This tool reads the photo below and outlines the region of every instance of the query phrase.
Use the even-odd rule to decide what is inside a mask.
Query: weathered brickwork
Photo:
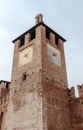
[[[83,128],[83,85],[78,85],[79,97],[80,98],[75,98],[75,91],[73,86],[71,89],[70,91],[69,89],[70,93],[69,91],[70,95],[70,102],[69,100],[70,106],[70,111],[71,115],[70,118],[71,116],[72,130],[82,130]]]
[[[8,103],[9,99],[9,93],[10,83],[6,81],[0,81],[0,130],[4,130],[4,128],[6,120],[6,116],[8,108],[8,105],[9,101]]]
[[[79,98],[75,98],[74,89],[75,88],[68,89],[66,70],[65,60],[64,47],[64,43],[66,40],[43,23],[43,16],[40,14],[35,17],[36,21],[36,25],[20,36],[14,40],[13,39],[14,47],[14,54],[13,61],[12,74],[11,83],[5,81],[1,81],[0,84],[0,130],[83,130],[83,84],[82,86],[78,86],[79,94]]]

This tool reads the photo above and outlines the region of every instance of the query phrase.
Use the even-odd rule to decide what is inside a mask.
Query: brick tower
[[[64,50],[64,46],[63,44],[66,40],[46,25],[44,23],[42,14],[40,14],[35,17],[36,21],[36,25],[18,37],[14,40],[13,41],[15,47],[14,48],[14,56],[12,74],[12,79],[10,87],[10,91],[9,102],[8,108],[6,116],[6,122],[4,128],[7,130],[71,130],[70,116],[69,107],[69,99],[67,91],[67,81],[66,70],[65,61]]]

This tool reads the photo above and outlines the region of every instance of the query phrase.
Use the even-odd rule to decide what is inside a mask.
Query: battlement
[[[79,98],[83,98],[83,84],[81,85],[77,85],[77,87]],[[75,93],[75,87],[70,87],[72,88],[68,90],[70,91],[67,92],[69,92],[69,96],[72,98],[76,98]]]
[[[75,88],[73,87],[70,88],[72,89],[68,89],[69,95],[71,98],[75,98]]]
[[[4,88],[8,89],[9,87],[10,82],[8,81],[0,80],[0,89],[3,88]]]
[[[83,84],[81,85],[76,86],[78,87],[79,97],[82,98],[83,98]]]
[[[0,105],[3,107],[4,106],[8,99],[9,90],[10,82],[2,80],[0,82]]]
[[[79,96],[78,99],[75,95],[75,87],[73,87],[70,89],[69,90],[69,95],[70,99],[69,97],[70,101],[69,99],[70,109],[70,114],[72,125],[75,129],[76,130],[78,130],[79,127],[79,130],[82,130],[83,128],[83,84],[81,85],[77,85],[78,92]]]
[[[77,85],[78,93],[79,97],[77,98],[75,95],[75,87],[71,87],[71,89],[68,89],[68,93],[70,98],[70,103],[71,101],[73,105],[74,103],[76,107],[76,105],[79,106],[81,109],[83,102],[83,84],[81,85]]]

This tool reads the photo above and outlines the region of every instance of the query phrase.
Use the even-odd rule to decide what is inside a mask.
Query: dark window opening
[[[24,41],[25,37],[24,36],[20,38],[20,47],[24,45],[24,44],[25,39]]]
[[[36,33],[35,35],[35,30],[29,34],[31,35],[30,40],[33,40],[36,36],[35,37]]]
[[[53,53],[54,58],[57,54],[55,53]]]
[[[46,38],[49,39],[50,39],[50,33],[47,29],[46,31]]]
[[[83,86],[80,86],[80,90],[82,87]]]
[[[80,103],[83,104],[83,102]]]
[[[2,111],[0,118],[0,130],[2,129],[3,119],[3,113]]]
[[[55,43],[58,47],[58,38],[55,38]]]
[[[22,76],[22,80],[26,80],[27,75],[25,74],[27,73],[23,73]]]
[[[8,82],[7,81],[6,86],[7,90],[9,86]]]
[[[47,80],[48,80],[47,76],[46,79]]]

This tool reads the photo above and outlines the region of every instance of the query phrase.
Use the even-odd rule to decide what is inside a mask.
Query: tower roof
[[[48,31],[51,32],[56,35],[56,37],[60,39],[64,42],[67,41],[65,39],[53,30],[44,23],[43,22],[43,16],[44,15],[40,14],[35,17],[36,21],[36,25],[31,28],[22,34],[12,41],[14,43],[15,42],[22,37],[28,33],[29,33],[33,32],[35,28],[41,25],[45,26]]]

